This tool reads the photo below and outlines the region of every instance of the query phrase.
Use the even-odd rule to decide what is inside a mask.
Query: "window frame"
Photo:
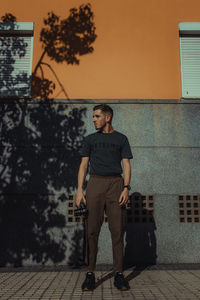
[[[10,38],[16,39],[18,37],[25,40],[23,41],[27,46],[26,50],[25,55],[16,59],[17,58],[13,55],[14,62],[13,65],[14,69],[12,73],[13,78],[19,74],[22,69],[21,75],[23,72],[27,77],[27,81],[16,83],[16,90],[14,85],[10,93],[8,89],[4,88],[0,91],[0,98],[11,97],[31,97],[31,79],[32,73],[33,51],[33,44],[34,22],[0,22],[0,36],[3,40],[4,37],[9,39]],[[0,53],[0,58],[4,60],[6,56]],[[25,93],[19,91],[23,91],[23,87],[26,91]],[[11,63],[8,63],[8,66],[13,64]],[[8,83],[9,81],[9,75],[8,78]],[[23,57],[25,58],[23,62]]]

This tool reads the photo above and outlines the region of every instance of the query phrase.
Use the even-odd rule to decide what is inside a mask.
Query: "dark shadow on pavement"
[[[100,278],[102,279],[100,279],[96,282],[95,287],[96,288],[102,284],[102,283],[111,278],[114,277],[114,272],[113,271],[111,272],[105,274],[107,275],[104,275]]]

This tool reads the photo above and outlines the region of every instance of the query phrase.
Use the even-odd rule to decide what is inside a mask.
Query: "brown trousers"
[[[113,258],[114,272],[118,271],[121,272],[123,267],[123,247],[124,249],[123,241],[125,222],[125,207],[119,207],[119,201],[120,195],[123,189],[123,178],[120,176],[105,176],[91,175],[87,185],[86,194],[86,199],[88,211],[88,216],[86,230],[87,228],[87,244],[88,256],[87,254],[88,262],[88,270],[92,271],[95,270],[98,245],[98,239],[101,227],[103,222],[104,216],[104,209],[108,219],[109,228],[111,233],[113,254]]]

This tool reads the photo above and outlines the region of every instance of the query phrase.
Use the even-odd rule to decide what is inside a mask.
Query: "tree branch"
[[[45,54],[46,54],[46,50],[44,50],[35,68],[33,72],[34,75],[36,75],[37,70],[41,64]]]
[[[40,63],[44,65],[45,65],[51,70],[55,77],[63,92],[68,100],[69,100],[69,97],[67,93],[64,88],[64,87],[60,81],[58,77],[53,69],[49,64],[42,62]]]
[[[44,79],[44,73],[42,68],[41,65],[39,66],[41,73],[42,79]]]

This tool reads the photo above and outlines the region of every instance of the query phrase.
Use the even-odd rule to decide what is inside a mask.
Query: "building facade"
[[[43,69],[38,68],[37,76],[42,78],[42,74],[57,86],[47,100],[45,97],[15,97],[11,99],[5,96],[1,98],[1,200],[1,223],[3,244],[1,248],[0,265],[62,264],[79,265],[84,263],[84,226],[81,219],[76,219],[73,215],[78,167],[80,162],[79,149],[84,136],[94,131],[92,120],[92,107],[97,103],[109,103],[114,111],[113,127],[128,136],[133,154],[132,166],[131,193],[127,209],[127,224],[125,236],[125,266],[141,263],[199,263],[200,240],[199,236],[200,216],[200,186],[199,182],[200,164],[200,101],[199,86],[200,71],[199,56],[200,19],[198,13],[200,6],[199,1],[164,1],[158,0],[144,1],[90,1],[96,36],[92,43],[93,51],[84,55],[78,54],[79,64],[71,64],[67,62],[57,62],[42,48],[41,31],[44,26],[43,20],[49,10],[66,19],[70,8],[75,7],[73,1],[60,1],[59,6],[44,0],[42,5],[36,1],[31,9],[21,0],[17,8],[4,4],[4,13],[10,12],[21,22],[34,22],[33,73],[42,56]],[[100,236],[98,264],[112,264],[111,241],[106,216]],[[76,7],[84,3],[77,0]]]

